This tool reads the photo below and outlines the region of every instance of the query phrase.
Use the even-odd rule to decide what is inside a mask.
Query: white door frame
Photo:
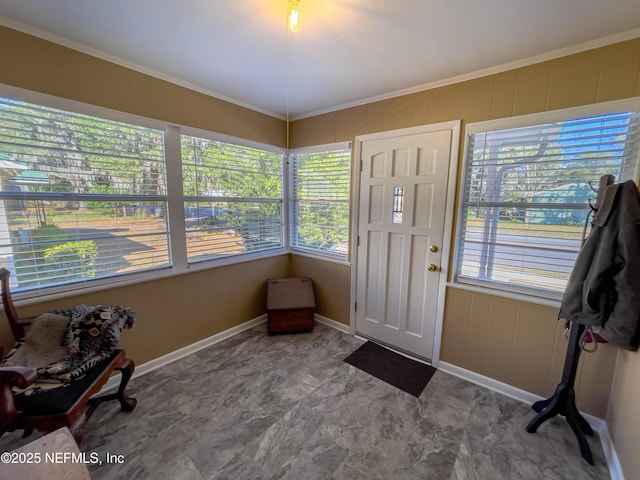
[[[436,308],[436,319],[434,333],[434,343],[432,355],[432,363],[433,367],[438,367],[441,344],[446,286],[451,260],[452,236],[456,193],[461,121],[451,121],[356,136],[354,145],[351,220],[351,244],[350,255],[351,259],[350,326],[349,331],[353,336],[356,332],[356,315],[355,304],[357,296],[357,281],[358,265],[357,242],[359,227],[360,181],[362,144],[367,141],[379,140],[403,136],[447,130],[451,131],[451,144],[447,191],[445,210],[445,221],[442,248],[442,260],[439,272],[438,298]]]

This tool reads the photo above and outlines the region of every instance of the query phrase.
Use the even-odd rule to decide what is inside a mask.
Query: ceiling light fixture
[[[287,20],[288,29],[293,32],[299,31],[300,27],[300,17],[299,6],[300,0],[289,0],[289,4]]]

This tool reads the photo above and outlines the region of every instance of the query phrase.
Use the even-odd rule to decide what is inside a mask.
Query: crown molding
[[[327,108],[289,117],[275,112],[269,111],[185,81],[175,77],[157,71],[69,39],[0,15],[0,26],[4,26],[101,59],[209,96],[282,120],[290,122],[389,99],[450,85],[539,63],[640,37],[640,28],[630,30],[569,46],[522,59],[427,83]]]
[[[6,17],[0,16],[0,25],[71,49],[118,65],[171,83],[239,106],[260,113],[286,121],[286,117],[281,114],[266,110],[230,97],[224,95],[218,92],[207,89],[172,76],[157,71],[108,53],[98,49],[93,48],[69,39]]]
[[[640,27],[612,35],[536,55],[495,66],[427,83],[417,86],[395,91],[325,109],[317,110],[312,112],[291,117],[289,121],[294,121],[334,112],[341,110],[424,91],[450,85],[512,70],[578,53],[633,39],[640,37]]]

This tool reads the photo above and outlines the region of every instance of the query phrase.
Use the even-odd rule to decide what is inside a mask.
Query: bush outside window
[[[164,168],[164,148],[162,131],[36,105],[0,97],[0,263],[13,272],[15,289],[37,289],[56,284],[75,282],[167,266],[169,262],[166,210],[166,180]]]
[[[295,249],[324,253],[343,259],[348,257],[349,233],[351,155],[350,144],[347,143],[321,147],[320,151],[294,151],[290,155],[292,195],[291,206],[291,246]]]
[[[259,148],[253,148],[225,142],[183,135],[181,141],[184,207],[187,237],[187,249],[188,261],[192,262],[283,247],[282,192],[282,154]]]

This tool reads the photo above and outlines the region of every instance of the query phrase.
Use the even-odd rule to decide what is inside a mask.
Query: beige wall
[[[624,473],[627,479],[637,478],[640,467],[640,456],[638,450],[640,443],[640,353],[621,350],[618,355],[611,393],[611,399],[607,413],[606,422]]]
[[[123,332],[119,345],[126,350],[128,355],[139,365],[255,318],[266,312],[266,279],[289,276],[288,254],[279,256],[194,272],[178,276],[91,293],[76,295],[56,301],[34,304],[17,308],[21,316],[30,316],[58,308],[67,308],[76,305],[116,304],[132,308],[137,315],[135,328]],[[0,326],[0,346],[7,348],[14,344],[4,314]]]
[[[342,141],[353,141],[356,135],[439,122],[461,119],[465,123],[539,112],[636,96],[640,95],[640,78],[638,73],[640,60],[640,38],[629,41],[468,81],[338,111],[292,122],[291,127],[291,148]]]
[[[350,279],[350,266],[294,254],[290,259],[291,263],[290,274],[295,277],[312,277],[316,302],[316,312],[320,315],[349,326]]]
[[[459,119],[466,123],[527,114],[632,97],[640,95],[640,38],[480,78],[295,121],[291,126],[291,147],[298,147],[342,141],[354,141],[357,135]],[[445,361],[543,396],[550,396],[560,379],[566,348],[562,335],[563,325],[557,321],[557,309],[454,288],[447,288],[441,359]],[[640,366],[639,354],[621,353],[612,390],[611,385],[618,351],[610,346],[602,346],[596,354],[582,355],[576,382],[578,408],[602,418],[606,415],[611,391],[611,406],[607,417],[615,444],[626,443],[618,450],[625,472],[640,472],[640,460],[631,452],[639,444],[640,418],[640,381],[637,376]],[[343,282],[349,272],[337,271],[334,275],[333,282]],[[619,407],[624,408],[624,414],[611,412]],[[348,319],[348,311],[340,316]]]
[[[458,119],[464,123],[544,111],[640,95],[640,39],[625,42],[489,76],[293,122],[291,126],[291,147],[355,140],[356,135]],[[135,308],[138,317],[136,329],[123,333],[122,344],[138,365],[264,313],[264,279],[280,276],[311,276],[315,282],[319,314],[348,325],[350,270],[347,266],[294,255],[284,255],[185,275],[19,308],[24,316],[79,303],[117,303]],[[0,83],[19,87],[149,117],[285,147],[286,129],[285,122],[55,44],[0,26]],[[555,309],[452,288],[448,288],[441,359],[542,395],[548,395],[559,378],[565,351]],[[607,420],[625,472],[640,471],[640,460],[634,455],[640,429],[640,383],[637,379],[640,360],[639,354],[619,351]],[[578,380],[578,407],[600,416],[604,415],[616,356],[612,348],[605,346],[595,355],[583,355]],[[11,343],[7,325],[0,322],[0,345],[7,346]]]
[[[239,137],[282,147],[286,146],[286,123],[282,120],[185,88],[88,55],[5,27],[0,27],[0,83],[109,108],[138,115]]]
[[[0,83],[178,124],[186,125],[283,147],[286,141],[286,125],[283,121],[170,83],[4,27],[0,28]],[[287,254],[276,257],[232,265],[85,295],[76,295],[57,301],[29,305],[19,309],[21,314],[27,316],[56,308],[69,307],[80,303],[93,304],[115,303],[133,308],[137,314],[137,324],[134,330],[123,333],[121,344],[138,365],[266,313],[264,283],[268,277],[288,276],[289,263]],[[0,347],[12,346],[12,339],[6,322],[0,322]]]
[[[441,358],[445,361],[530,392],[546,397],[550,397],[561,379],[567,344],[563,337],[564,323],[557,320],[559,309],[455,288],[447,288]],[[596,353],[581,355],[575,384],[577,395],[576,402],[580,409],[601,418],[605,416],[613,371],[617,355],[617,349],[609,345],[600,345]]]

